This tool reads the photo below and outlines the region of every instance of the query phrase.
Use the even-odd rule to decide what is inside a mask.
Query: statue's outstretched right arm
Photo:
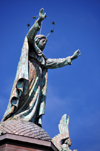
[[[39,13],[39,17],[38,18],[33,25],[29,31],[27,35],[29,42],[32,43],[34,38],[39,30],[40,30],[41,26],[41,22],[43,21],[46,16],[46,13],[44,13],[44,9],[42,8]]]

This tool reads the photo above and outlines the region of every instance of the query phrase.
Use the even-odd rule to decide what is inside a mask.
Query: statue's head
[[[37,45],[39,49],[43,51],[43,50],[45,47],[47,42],[47,38],[43,35],[36,35],[34,39],[35,44]]]
[[[72,142],[73,141],[69,138],[67,139],[65,139],[64,144],[68,144],[69,148],[71,146]]]

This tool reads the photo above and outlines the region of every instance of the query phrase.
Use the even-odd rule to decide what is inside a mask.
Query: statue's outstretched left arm
[[[77,57],[81,55],[79,48],[78,51],[77,49],[71,57],[71,60],[73,60],[77,58]]]
[[[46,68],[51,69],[59,68],[67,65],[71,65],[72,60],[76,59],[80,54],[80,50],[79,49],[75,51],[73,55],[65,58],[53,59],[47,59],[46,62],[46,66],[45,64]]]

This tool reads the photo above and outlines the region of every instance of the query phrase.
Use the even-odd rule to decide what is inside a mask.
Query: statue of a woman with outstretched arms
[[[39,13],[39,17],[29,31],[25,38],[22,49],[20,58],[17,69],[15,80],[13,85],[9,102],[7,109],[2,120],[2,121],[11,120],[20,120],[29,121],[34,123],[42,127],[42,114],[43,116],[45,110],[46,96],[47,87],[48,69],[53,69],[62,67],[67,65],[71,65],[71,61],[75,59],[80,55],[80,51],[76,50],[73,55],[65,58],[53,59],[48,59],[44,56],[43,51],[47,42],[47,38],[43,35],[37,35],[37,32],[40,30],[41,26],[41,22],[46,18],[46,14],[44,13],[44,9],[41,9]]]

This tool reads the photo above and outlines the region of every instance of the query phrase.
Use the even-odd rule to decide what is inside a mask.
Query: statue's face
[[[44,47],[45,48],[47,41],[47,39],[43,38],[41,38],[38,43],[38,47],[43,51]]]

